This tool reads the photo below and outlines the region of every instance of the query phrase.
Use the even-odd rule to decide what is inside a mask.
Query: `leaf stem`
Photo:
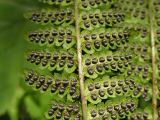
[[[156,73],[156,63],[155,48],[155,36],[154,32],[155,34],[154,28],[153,17],[154,19],[153,12],[152,0],[150,0],[149,5],[149,12],[150,26],[151,36],[151,40],[152,56],[152,99],[153,115],[153,120],[158,120],[158,116],[157,105],[157,100],[158,90],[157,86]]]
[[[78,4],[78,0],[75,0],[75,16],[76,32],[77,42],[77,46],[78,62],[78,68],[79,74],[80,86],[81,96],[82,108],[83,120],[87,120],[87,103],[85,94],[84,89],[84,77],[83,72],[82,57],[82,52],[81,47],[80,34],[79,19],[79,15]]]

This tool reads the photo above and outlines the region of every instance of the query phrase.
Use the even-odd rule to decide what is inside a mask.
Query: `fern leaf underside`
[[[46,4],[43,8],[39,8],[29,12],[24,16],[32,23],[37,24],[36,30],[30,31],[26,37],[30,44],[29,48],[26,53],[27,67],[25,70],[25,80],[33,89],[51,97],[50,105],[45,112],[46,119],[75,120],[130,120],[158,120],[158,112],[160,99],[160,95],[157,90],[160,90],[160,76],[159,72],[160,68],[159,56],[160,50],[160,1],[156,0],[74,0],[38,0],[42,4]]]

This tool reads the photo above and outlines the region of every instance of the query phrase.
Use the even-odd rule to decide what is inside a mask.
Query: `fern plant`
[[[45,8],[40,8],[29,12],[24,15],[30,21],[37,24],[38,31],[30,31],[26,37],[30,44],[30,48],[26,53],[26,59],[28,64],[25,73],[25,80],[27,84],[36,90],[51,97],[50,106],[45,113],[46,119],[75,120],[130,120],[158,120],[159,98],[158,87],[160,91],[159,73],[160,67],[159,62],[159,54],[160,50],[159,46],[160,30],[160,1],[156,0],[73,0],[40,0],[41,4],[45,4]]]

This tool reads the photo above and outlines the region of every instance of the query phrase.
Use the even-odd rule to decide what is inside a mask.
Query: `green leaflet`
[[[120,47],[128,42],[129,33],[124,30],[118,29],[112,30],[114,29],[107,29],[109,30],[101,29],[96,29],[92,31],[90,31],[84,30],[81,35],[82,47],[83,49],[82,50],[87,53],[90,54],[92,54],[97,51],[105,51],[109,49],[113,49],[113,50]]]
[[[58,2],[60,1],[48,0],[38,0],[41,2],[51,5],[57,5],[66,6],[74,4],[73,3],[73,1],[71,0],[66,0],[62,1]]]
[[[32,32],[31,31],[29,35],[28,35],[26,39],[27,39],[32,43],[34,43],[34,45],[46,46],[50,48],[54,47],[53,46],[57,47],[57,48],[61,46],[65,49],[67,50],[68,49],[74,46],[76,42],[76,36],[75,32],[74,27],[70,26],[67,30],[67,27],[62,29],[61,28],[57,28],[51,29],[53,28],[47,29],[43,29]],[[62,38],[61,35],[64,35]],[[65,28],[65,32],[64,30]]]
[[[78,105],[71,103],[66,103],[68,104],[64,103],[63,104],[61,103],[62,104],[55,102],[53,102],[51,107],[48,112],[47,114],[46,112],[46,117],[49,119],[79,119],[81,115],[79,114],[80,108]]]
[[[123,76],[118,76],[110,78],[107,76],[102,77],[104,78],[99,78],[92,81],[93,80],[87,80],[85,83],[85,92],[87,96],[87,100],[94,104],[100,103],[103,100],[110,98],[114,98],[122,96],[131,96],[134,98],[136,98],[143,97],[145,101],[149,101],[150,100],[152,95],[152,91],[151,86],[147,84],[143,84],[143,82],[137,77],[138,78],[133,77],[135,78],[130,77],[126,78]],[[144,96],[145,93],[148,96]]]
[[[129,119],[135,119],[137,117],[141,119],[144,119],[142,118],[146,119],[147,118],[151,120],[152,119],[154,118],[151,116],[152,112],[150,107],[147,107],[143,109],[138,109],[131,115],[130,115]]]
[[[60,10],[62,14],[60,16],[59,14],[59,10],[55,9],[45,9],[40,11],[40,10],[33,11],[29,12],[25,15],[28,20],[29,18],[29,20],[38,24],[47,25],[47,24],[52,25],[58,25],[63,24],[64,26],[67,25],[72,24],[74,21],[74,12],[72,8],[66,8],[67,12],[68,13],[65,13],[65,9],[63,8],[64,9]],[[52,13],[52,11],[57,11],[54,13]],[[51,16],[54,14],[56,16]],[[64,13],[66,14],[63,14]]]
[[[106,13],[106,11],[101,10],[97,9],[96,10],[90,11],[88,11],[82,12],[80,18],[81,18],[80,22],[80,26],[83,30],[84,29],[92,30],[96,28],[108,26],[109,27],[115,26],[117,24],[123,21],[124,19],[124,14],[120,12],[111,11]],[[113,17],[110,17],[110,13],[111,15]],[[117,16],[112,15],[114,14]],[[87,19],[88,18],[90,19]]]
[[[86,10],[87,11],[92,9],[96,9],[97,7],[101,9],[105,9],[103,8],[108,9],[112,6],[111,5],[115,2],[115,0],[111,0],[107,1],[108,0],[96,1],[88,1],[86,0],[82,1],[78,0],[78,2],[80,6],[79,8],[82,10]]]
[[[77,81],[77,76],[74,74],[68,75],[70,74],[65,73],[61,74],[55,73],[54,76],[48,74],[51,74],[49,73],[43,73],[43,75],[39,75],[38,73],[31,71],[27,73],[26,74],[25,81],[36,90],[40,90],[42,94],[43,93],[48,94],[48,96],[52,96],[53,98],[57,96],[61,98],[65,98],[69,101],[74,101],[80,97],[79,85],[79,81]],[[68,78],[65,77],[68,76]]]
[[[90,104],[88,107],[88,118],[91,119],[95,118],[98,119],[113,119],[117,120],[125,118],[125,117],[130,115],[132,112],[133,111],[137,108],[137,103],[136,99],[126,98],[128,99],[124,98],[122,98],[120,97],[115,100],[116,99],[112,99],[103,104],[103,103],[98,104],[98,106],[92,105]],[[120,110],[122,109],[125,108],[126,110],[127,111]]]
[[[75,51],[71,50],[67,51],[62,51],[54,50],[54,51],[52,54],[51,52],[46,50],[46,52],[42,51],[32,51],[27,57],[27,61],[40,67],[40,69],[50,69],[48,70],[52,71],[56,69],[57,71],[61,71],[63,70],[69,73],[70,73],[74,72],[77,67],[77,60]]]

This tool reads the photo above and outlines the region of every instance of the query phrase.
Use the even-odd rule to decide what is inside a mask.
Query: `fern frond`
[[[159,59],[160,48],[159,47],[160,29],[159,8],[160,4],[157,0],[152,1],[144,0],[38,0],[41,2],[46,4],[47,8],[42,8],[28,12],[25,16],[27,19],[33,23],[37,23],[38,29],[30,33],[25,37],[30,43],[30,47],[27,53],[29,53],[27,58],[28,64],[33,70],[38,71],[38,73],[30,72],[26,75],[26,82],[33,88],[51,96],[53,96],[53,103],[46,114],[47,119],[76,120],[130,120],[142,119],[151,120],[157,120],[157,98],[160,99],[160,94],[158,93],[158,89],[160,76],[159,72],[160,68],[159,62],[155,61]],[[78,106],[76,109],[76,114],[74,111],[74,106]]]

